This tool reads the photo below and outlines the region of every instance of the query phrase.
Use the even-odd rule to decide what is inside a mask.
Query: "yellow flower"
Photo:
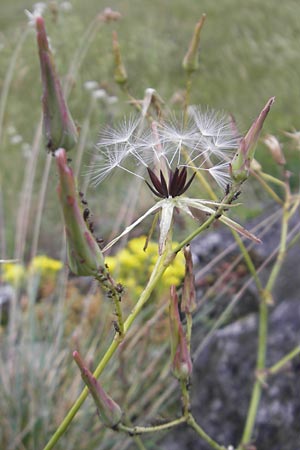
[[[3,281],[13,285],[14,286],[20,286],[23,281],[24,281],[25,275],[25,269],[22,264],[12,263],[4,263],[2,266],[2,277]]]
[[[30,264],[30,271],[34,273],[39,273],[42,275],[50,275],[55,274],[62,269],[63,265],[61,261],[50,258],[44,255],[41,255],[34,257]]]
[[[63,265],[61,261],[59,261],[56,259],[48,258],[48,256],[43,255],[39,255],[34,258],[31,262],[30,266],[32,270],[45,272],[43,271],[46,271],[57,272],[62,269]]]
[[[135,257],[138,255],[132,253],[127,249],[122,249],[118,254],[118,264],[121,266],[126,266],[127,269],[136,269],[139,267],[141,260],[143,260],[144,259],[142,255],[139,255],[139,258]]]
[[[116,258],[112,256],[109,256],[105,258],[105,262],[107,265],[110,272],[115,272],[117,266],[117,262]]]
[[[154,267],[158,256],[158,248],[157,243],[150,241],[145,252],[143,249],[146,241],[146,236],[140,236],[129,241],[126,248],[119,251],[115,256],[106,258],[106,262],[113,276],[122,283],[127,291],[136,298],[140,295],[144,287],[147,282]],[[165,273],[157,287],[157,292],[161,293],[166,291],[172,284],[178,285],[182,280],[184,276],[185,265],[183,253],[181,251]],[[178,244],[174,241],[174,247]]]

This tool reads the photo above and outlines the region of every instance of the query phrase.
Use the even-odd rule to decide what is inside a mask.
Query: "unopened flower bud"
[[[44,23],[44,19],[39,15],[35,20],[40,63],[43,89],[42,104],[43,102],[43,125],[46,142],[46,146],[49,151],[53,152],[59,148],[63,148],[70,151],[76,144],[77,140],[77,130],[69,111],[63,95],[61,85],[56,70],[52,53],[50,49]]]
[[[85,365],[78,352],[74,350],[73,357],[81,372],[82,379],[88,388],[93,398],[97,408],[100,418],[106,427],[114,428],[120,423],[122,416],[122,411],[120,407],[104,390],[101,385]]]
[[[183,312],[191,314],[196,308],[196,297],[195,282],[193,270],[193,264],[191,251],[189,245],[184,248],[185,264],[185,274],[182,294],[181,309]]]
[[[189,350],[187,344],[186,339],[180,318],[178,304],[178,298],[175,286],[171,286],[170,305],[169,313],[170,323],[171,349],[172,372],[177,379],[187,381],[192,372],[192,363]]]
[[[115,11],[108,7],[106,7],[103,11],[103,12],[98,15],[98,19],[106,23],[109,23],[113,21],[117,21],[120,20],[121,16],[121,14],[117,11]]]
[[[203,14],[201,18],[196,25],[194,31],[191,42],[190,43],[189,48],[184,58],[182,63],[183,67],[186,72],[191,73],[197,70],[198,66],[198,53],[200,41],[200,33],[206,18],[206,14]]]
[[[76,190],[75,181],[72,169],[68,166],[67,161],[66,153],[64,149],[60,149],[55,152],[56,161],[59,177],[58,193],[63,212],[64,218],[67,242],[68,263],[71,271],[75,274],[81,276],[94,276],[105,271],[104,259],[101,251],[94,237],[88,228],[86,223],[83,217],[83,213],[79,198]]]
[[[263,140],[266,145],[270,151],[273,158],[275,162],[279,165],[285,165],[286,161],[280,144],[278,140],[275,136],[271,135],[266,135]]]
[[[118,39],[117,33],[115,30],[113,33],[113,44],[114,64],[115,64],[114,71],[114,78],[115,82],[121,85],[125,84],[126,83],[128,78],[127,75],[126,69],[122,61]]]
[[[275,100],[275,97],[271,97],[266,104],[254,122],[245,136],[241,141],[240,146],[232,161],[231,166],[231,175],[234,181],[239,182],[243,182],[248,178],[251,161],[253,160],[258,139],[263,126],[263,124]]]

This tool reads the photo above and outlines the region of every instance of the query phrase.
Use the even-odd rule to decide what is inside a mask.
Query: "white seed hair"
[[[111,126],[106,127],[102,132],[97,146],[99,154],[99,159],[90,171],[95,185],[104,180],[114,169],[120,169],[131,173],[141,179],[141,170],[135,171],[137,167],[144,168],[144,173],[147,167],[154,169],[168,169],[173,170],[177,167],[187,167],[193,170],[207,170],[219,186],[224,189],[230,179],[229,172],[229,163],[240,143],[240,138],[230,117],[221,112],[217,112],[208,108],[192,106],[188,108],[188,118],[186,122],[183,115],[178,116],[174,115],[160,122],[152,122],[152,128],[146,128],[144,118],[133,116],[126,118],[115,128]]]

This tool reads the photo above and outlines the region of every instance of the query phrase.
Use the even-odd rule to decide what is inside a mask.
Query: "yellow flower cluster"
[[[158,252],[157,243],[149,241],[146,251],[142,250],[146,240],[146,236],[140,236],[129,241],[126,247],[118,252],[115,256],[109,257],[105,259],[110,271],[115,279],[123,284],[126,290],[136,297],[140,295],[147,282],[157,260]],[[181,282],[184,276],[185,265],[183,253],[181,251],[177,256],[174,261],[166,271],[158,285],[159,292],[165,292],[172,284],[177,285]],[[178,244],[174,241],[174,247]]]
[[[24,282],[26,271],[23,265],[16,263],[3,263],[5,264],[1,265],[2,271],[2,280],[5,282],[10,284],[14,286],[19,286]]]
[[[32,260],[30,264],[29,269],[31,273],[38,273],[46,276],[51,274],[55,274],[62,269],[63,265],[61,261],[50,258],[44,255],[40,255],[38,256],[37,256]]]
[[[48,257],[43,255],[34,257],[27,268],[23,264],[15,263],[5,263],[1,266],[2,270],[2,280],[14,286],[21,286],[25,282],[26,276],[30,275],[39,274],[43,280],[55,277],[56,273],[61,270],[63,266],[62,262]]]

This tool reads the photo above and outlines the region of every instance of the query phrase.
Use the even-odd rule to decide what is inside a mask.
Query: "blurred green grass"
[[[92,19],[106,7],[117,9],[123,17],[120,21],[106,25],[99,30],[85,57],[69,99],[70,108],[77,123],[82,126],[89,107],[90,98],[83,86],[84,81],[95,80],[113,96],[118,96],[119,101],[106,112],[100,104],[91,117],[86,149],[87,157],[94,147],[99,129],[110,117],[121,117],[131,109],[126,98],[114,83],[112,74],[111,31],[117,29],[124,61],[129,75],[129,83],[132,94],[138,98],[142,98],[147,87],[154,87],[168,103],[175,92],[185,88],[185,77],[181,65],[195,24],[204,11],[208,16],[201,37],[200,68],[193,78],[191,102],[225,110],[233,114],[241,131],[245,131],[268,98],[275,95],[277,99],[264,127],[265,132],[274,133],[284,140],[281,130],[290,130],[299,126],[299,75],[300,3],[292,0],[280,3],[276,0],[259,1],[255,0],[223,0],[218,2],[190,0],[162,1],[155,0],[151,2],[138,0],[108,2],[91,0],[85,2],[74,0],[70,11],[59,11],[56,22],[50,12],[46,13],[47,30],[51,38],[59,73],[64,77],[82,37]],[[4,126],[0,154],[1,174],[0,181],[5,215],[7,252],[12,253],[14,244],[15,224],[25,164],[40,115],[41,87],[34,32],[27,35],[15,67],[4,115]],[[1,8],[0,25],[0,88],[2,89],[12,55],[21,35],[26,32],[26,20],[24,9],[32,9],[27,0],[5,1]],[[116,206],[121,204],[124,198],[124,187],[114,180],[114,183],[104,183],[102,189],[90,192],[96,216],[102,215],[101,224],[104,234],[108,232]],[[55,193],[48,189],[45,210],[43,216],[42,250],[46,252],[48,243],[55,240],[58,209],[55,203]],[[34,204],[38,198],[45,156],[41,151],[38,163],[38,169],[34,190]],[[270,159],[268,152],[260,145],[258,159],[267,163]],[[22,135],[22,144],[12,143],[12,135]],[[291,169],[299,163],[299,158],[293,155],[290,164]],[[55,176],[51,174],[50,187],[55,183]],[[47,2],[53,7],[63,2]],[[54,244],[54,252],[60,248]]]

